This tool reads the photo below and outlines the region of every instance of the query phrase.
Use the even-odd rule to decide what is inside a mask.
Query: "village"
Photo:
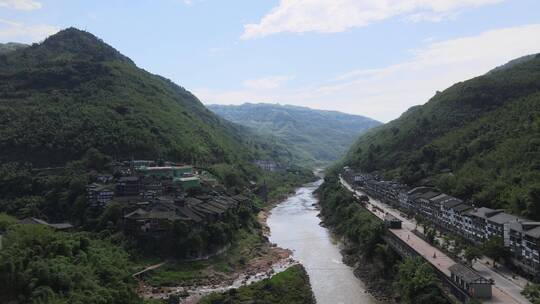
[[[536,280],[540,279],[540,262],[539,257],[540,245],[540,222],[534,221],[507,213],[500,209],[492,209],[484,207],[477,207],[462,200],[443,193],[432,187],[418,187],[412,188],[396,182],[377,179],[367,173],[354,173],[350,168],[343,174],[353,183],[362,187],[367,193],[388,204],[396,207],[405,213],[413,216],[418,215],[422,218],[432,223],[441,230],[461,236],[473,244],[478,245],[492,238],[500,239],[511,254],[511,262],[525,274]]]
[[[353,189],[358,189],[381,202],[372,206],[375,214],[381,213],[380,217],[391,232],[396,235],[399,244],[395,244],[394,240],[389,240],[392,244],[409,251],[414,255],[420,254],[448,277],[448,281],[471,296],[478,296],[482,293],[484,298],[492,298],[491,289],[487,287],[494,284],[506,294],[510,294],[520,302],[527,303],[518,293],[528,282],[516,274],[520,274],[534,281],[540,279],[540,273],[538,256],[539,252],[540,222],[533,221],[498,210],[482,207],[476,207],[458,198],[445,194],[433,187],[412,187],[393,181],[386,181],[374,175],[355,171],[346,166],[342,172],[343,181]],[[495,261],[491,261],[493,268],[477,263],[482,268],[476,270],[469,266],[457,263],[433,245],[426,243],[426,236],[418,231],[426,231],[418,227],[418,221],[428,222],[440,232],[462,238],[473,246],[479,246],[488,240],[500,242],[501,251],[507,251],[508,267],[516,273],[514,274],[505,267],[504,274],[496,268]],[[498,283],[491,280],[493,275],[498,277]],[[438,253],[423,252],[425,248]],[[403,225],[411,226],[401,231]],[[409,235],[407,231],[411,231],[417,235]],[[445,258],[449,260],[442,264]],[[504,257],[504,252],[499,253]]]
[[[86,186],[86,200],[88,207],[99,215],[112,204],[120,206],[122,217],[120,228],[125,235],[137,240],[144,244],[159,244],[164,241],[170,239],[174,229],[178,229],[180,223],[185,227],[189,227],[189,231],[202,231],[212,224],[229,221],[232,215],[236,216],[240,209],[249,210],[253,207],[250,198],[239,194],[232,193],[219,183],[215,177],[205,170],[198,170],[189,165],[170,162],[161,162],[146,160],[130,160],[132,161],[114,162],[110,173],[94,172],[89,172],[91,183]],[[21,220],[22,224],[44,225],[56,230],[72,230],[76,228],[71,223],[51,223],[39,218],[30,217]],[[208,253],[208,250],[201,250],[195,247],[192,251],[187,253],[188,258],[196,259]],[[163,244],[155,250],[166,248]],[[221,248],[212,248],[216,250]]]

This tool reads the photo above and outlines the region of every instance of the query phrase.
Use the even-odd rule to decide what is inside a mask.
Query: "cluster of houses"
[[[118,197],[139,197],[147,199],[151,199],[168,194],[175,196],[187,192],[191,189],[200,187],[201,183],[201,179],[192,166],[169,163],[162,165],[157,165],[151,161],[131,161],[117,164],[114,169],[115,174],[97,174],[92,178],[96,181],[87,186],[87,201],[90,206],[96,208],[103,208],[114,199]]]
[[[123,212],[123,230],[130,235],[158,237],[167,234],[173,227],[174,222],[181,221],[191,226],[202,225],[223,219],[230,212],[235,212],[240,205],[250,205],[249,199],[240,195],[230,195],[208,172],[196,172],[192,166],[171,163],[157,164],[152,161],[131,161],[117,164],[114,170],[114,174],[95,174],[93,178],[94,182],[87,186],[87,202],[91,208],[102,209],[112,202],[121,204]]]
[[[413,216],[420,216],[425,220],[429,221],[442,230],[459,235],[475,244],[480,244],[489,239],[498,238],[511,253],[511,262],[533,278],[540,279],[540,223],[507,213],[503,210],[475,206],[455,197],[443,193],[432,187],[421,187],[411,188],[406,185],[392,181],[386,181],[366,173],[357,172],[345,166],[342,176],[351,184],[361,187],[365,192],[382,201],[397,208],[403,212]]]

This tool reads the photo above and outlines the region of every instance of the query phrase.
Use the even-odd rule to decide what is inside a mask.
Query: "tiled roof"
[[[424,193],[417,197],[419,198],[428,200],[441,194],[440,192],[430,191]]]
[[[195,212],[191,209],[186,207],[180,207],[182,206],[178,207],[178,211],[195,222],[201,222],[202,220],[201,216],[200,216]]]
[[[194,206],[198,205],[202,203],[202,200],[200,200],[196,198],[190,197],[186,198],[185,201],[186,205],[193,206]]]
[[[68,223],[53,223],[48,225],[56,229],[60,230],[73,228],[74,226],[72,224]]]
[[[468,283],[474,283],[479,281],[483,281],[487,280],[478,273],[472,269],[461,264],[455,264],[449,267],[450,272],[457,276],[461,278]]]
[[[442,205],[447,208],[452,208],[463,203],[463,201],[455,198],[448,200],[441,203],[441,205]]]
[[[397,221],[401,222],[401,220],[400,220],[391,214],[389,213],[387,213],[384,217],[384,221]]]
[[[531,237],[536,238],[540,238],[540,226],[529,230],[527,230],[525,234]]]
[[[519,220],[522,219],[518,217],[513,215],[502,212],[488,218],[488,221],[493,222],[499,224],[504,224],[513,221]]]
[[[132,212],[125,215],[124,218],[136,218],[141,216],[145,216],[148,212],[140,208]]]
[[[416,187],[406,193],[409,195],[413,195],[422,194],[429,191],[433,190],[433,188],[427,187]]]
[[[471,215],[477,217],[486,219],[488,218],[486,214],[492,212],[496,210],[494,209],[483,207],[482,207],[475,209],[476,210],[470,212]]]
[[[136,176],[127,176],[123,177],[121,177],[117,180],[120,182],[131,181],[137,181],[140,179]]]
[[[68,223],[49,223],[43,220],[36,218],[32,217],[31,217],[23,219],[19,223],[26,224],[42,225],[54,228],[59,230],[72,228],[74,227],[72,224]]]
[[[458,212],[462,212],[467,210],[472,209],[472,206],[465,204],[461,204],[457,205],[451,208]]]
[[[512,221],[508,223],[509,228],[512,230],[517,231],[534,238],[540,238],[540,223],[538,222],[534,222],[522,220],[520,221]]]
[[[452,198],[446,194],[442,193],[440,194],[439,195],[432,198],[430,200],[436,203],[439,203],[450,198]]]

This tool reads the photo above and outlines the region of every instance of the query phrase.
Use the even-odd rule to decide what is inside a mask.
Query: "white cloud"
[[[374,69],[360,69],[346,72],[323,83],[294,88],[278,88],[266,91],[256,90],[247,87],[221,92],[205,89],[195,90],[201,99],[207,103],[238,104],[249,101],[254,102],[275,102],[309,106],[321,109],[330,109],[365,115],[384,121],[388,121],[397,117],[411,106],[424,103],[438,90],[442,90],[457,82],[481,75],[496,67],[520,56],[540,52],[540,23],[524,26],[492,30],[473,36],[458,38],[444,41],[434,42],[421,49],[412,52],[410,59],[401,63]]]
[[[271,76],[255,79],[244,80],[243,85],[249,89],[258,90],[269,90],[278,88],[282,86],[286,82],[290,80],[294,79],[294,76],[288,75],[282,76]]]
[[[300,33],[305,32],[315,32],[326,33],[341,32],[354,27],[361,27],[382,20],[397,16],[404,16],[407,20],[416,21],[438,21],[456,14],[460,10],[470,7],[475,7],[502,2],[506,0],[281,0],[280,4],[272,10],[257,23],[244,25],[244,32],[241,38],[246,39],[258,38],[282,32]]]
[[[32,0],[0,0],[0,8],[6,8],[20,10],[34,10],[39,9],[42,7],[42,3]]]
[[[12,41],[28,43],[36,42],[40,41],[49,36],[57,32],[61,29],[55,26],[39,24],[37,25],[29,25],[22,23],[4,19],[0,19],[0,42],[10,42]]]

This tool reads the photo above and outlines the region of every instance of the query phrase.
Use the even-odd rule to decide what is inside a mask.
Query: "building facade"
[[[459,199],[443,193],[431,187],[418,187],[410,189],[405,185],[389,181],[381,181],[366,173],[359,173],[347,168],[342,176],[351,184],[360,187],[367,193],[382,201],[397,207],[402,211],[412,216],[418,215],[442,229],[458,235],[475,244],[479,244],[494,238],[502,240],[503,244],[512,254],[512,263],[530,276],[540,280],[540,222],[535,222],[507,213],[500,209],[492,209],[483,207],[477,208]],[[355,176],[361,176],[362,183],[355,183]]]

